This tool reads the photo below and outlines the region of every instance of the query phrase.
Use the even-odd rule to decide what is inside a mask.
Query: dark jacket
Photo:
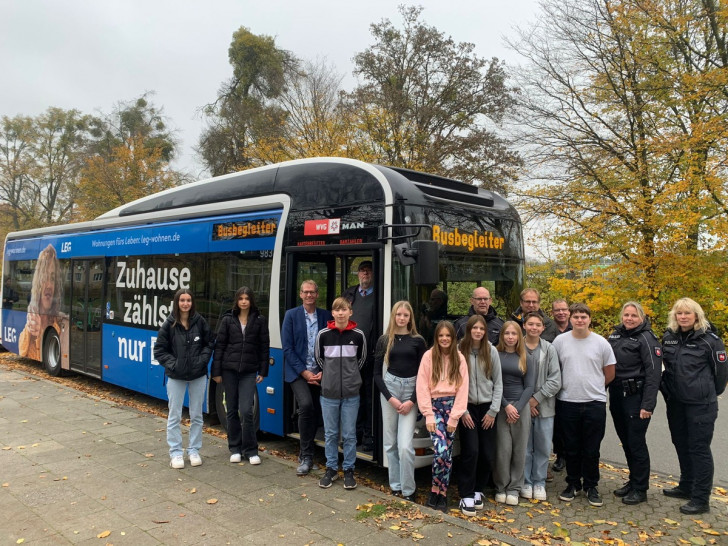
[[[267,319],[256,311],[250,311],[244,335],[238,317],[240,311],[236,309],[236,313],[230,312],[224,315],[218,330],[212,368],[212,377],[221,376],[223,371],[231,371],[241,374],[256,373],[264,378],[268,375],[269,361],[269,335]]]
[[[663,359],[665,369],[662,376],[661,389],[667,402],[673,399],[686,404],[707,404],[717,401],[716,386],[716,378],[725,386],[727,374],[725,346],[720,338],[712,332],[704,330],[695,330],[686,335],[667,329],[663,337]]]
[[[540,337],[545,340],[551,343],[561,333],[556,323],[543,312],[540,308],[538,312],[543,319],[544,325],[544,330]],[[523,330],[523,317],[526,313],[523,312],[520,306],[511,314],[511,319],[518,323]]]
[[[212,352],[210,328],[205,320],[199,313],[195,313],[189,320],[189,327],[186,331],[180,322],[173,326],[175,320],[173,316],[169,315],[158,332],[154,348],[155,359],[165,368],[165,373],[169,378],[190,381],[207,374],[210,357]]]
[[[488,338],[492,345],[497,345],[499,339],[499,335],[503,325],[504,321],[498,317],[495,309],[490,305],[484,318],[486,322]],[[456,331],[457,339],[461,339],[465,336],[466,326],[468,319],[477,313],[471,304],[468,315],[467,315],[458,319],[454,325]]]
[[[637,328],[627,330],[623,324],[618,325],[608,339],[616,358],[615,379],[611,384],[610,388],[623,389],[622,380],[633,379],[643,381],[642,401],[640,408],[653,413],[656,406],[662,371],[662,348],[658,338],[652,331],[649,320],[645,319]]]
[[[306,358],[308,354],[308,333],[304,307],[302,305],[287,311],[284,317],[281,333],[281,337],[284,360],[284,380],[289,383],[295,381],[306,368]],[[325,328],[331,317],[330,311],[316,307],[316,314],[319,331]]]
[[[317,336],[315,348],[316,359],[322,371],[321,390],[321,395],[327,398],[336,399],[350,398],[358,395],[362,381],[360,370],[367,357],[367,348],[366,339],[362,331],[356,327],[356,323],[350,320],[345,330],[339,330],[335,325],[335,321],[331,320],[326,328],[320,331]]]

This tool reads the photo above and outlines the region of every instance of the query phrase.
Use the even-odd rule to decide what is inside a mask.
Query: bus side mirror
[[[423,285],[435,285],[439,283],[439,245],[436,241],[424,240],[417,240],[413,242],[413,248],[417,253],[416,263],[414,265],[414,280],[416,284]]]
[[[409,243],[401,243],[394,246],[396,254],[401,264],[405,266],[414,265],[414,279],[416,284],[431,285],[439,283],[439,250],[437,241],[419,240],[415,240],[410,248]]]

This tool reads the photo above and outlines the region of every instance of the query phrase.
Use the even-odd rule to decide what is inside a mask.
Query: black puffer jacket
[[[174,324],[175,320],[173,316],[169,315],[158,332],[154,350],[155,359],[165,368],[165,373],[169,378],[190,381],[207,374],[209,362],[212,350],[210,329],[206,321],[199,313],[195,313],[189,320],[189,329],[185,330],[181,323]]]
[[[255,373],[263,377],[268,376],[269,358],[269,334],[267,318],[255,311],[250,311],[244,335],[238,318],[239,310],[235,315],[231,312],[224,315],[218,330],[212,368],[212,377],[221,376],[223,370],[236,372],[240,374]]]
[[[685,334],[677,333],[667,328],[663,337],[663,354],[664,370],[660,389],[668,402],[672,399],[688,404],[705,404],[717,401],[716,382],[726,385],[726,351],[722,340],[712,332],[704,330],[696,330]]]

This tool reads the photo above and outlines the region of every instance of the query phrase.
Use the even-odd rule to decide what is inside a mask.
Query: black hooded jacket
[[[222,376],[222,371],[233,371],[240,374],[256,373],[264,378],[268,375],[269,361],[269,347],[270,343],[267,318],[256,311],[250,311],[244,334],[238,318],[239,310],[236,309],[237,313],[229,312],[224,315],[218,330],[212,368],[212,377]]]
[[[652,413],[655,409],[662,371],[662,348],[659,340],[652,331],[649,320],[647,318],[636,328],[628,329],[622,324],[617,325],[608,339],[616,358],[615,379],[611,384],[616,388],[622,388],[622,381],[628,379],[642,380],[644,382],[641,408]]]
[[[158,333],[154,348],[155,359],[165,368],[165,373],[169,378],[190,381],[207,374],[209,362],[212,350],[210,329],[206,321],[198,312],[189,318],[189,329],[185,329],[181,323],[174,324],[175,320],[173,315],[169,315],[163,324]]]
[[[497,345],[501,329],[504,323],[504,321],[498,317],[495,309],[491,306],[489,306],[487,313],[483,316],[486,323],[488,338],[492,345]],[[468,319],[477,313],[471,304],[468,314],[460,318],[454,323],[457,339],[462,339],[465,334],[466,326]]]
[[[661,390],[667,402],[674,399],[685,404],[707,404],[717,402],[716,383],[725,388],[727,375],[725,346],[720,338],[712,332],[701,329],[685,333],[675,332],[667,328],[663,336],[664,370],[662,377]]]

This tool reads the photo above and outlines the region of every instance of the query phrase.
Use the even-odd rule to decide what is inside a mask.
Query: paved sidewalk
[[[577,544],[728,544],[728,496],[723,488],[714,488],[710,513],[690,518],[679,513],[680,500],[667,498],[659,491],[676,483],[669,477],[653,475],[648,503],[628,508],[610,493],[622,484],[624,469],[603,465],[600,486],[605,505],[600,508],[590,507],[582,495],[569,504],[558,500],[558,492],[564,487],[562,475],[547,486],[549,502],[524,501],[512,508],[489,501],[477,518],[463,518],[456,509],[446,516],[418,505],[398,501],[377,490],[360,485],[355,491],[345,491],[339,479],[328,491],[318,487],[318,476],[296,477],[294,462],[261,452],[262,465],[230,464],[225,440],[209,434],[204,436],[201,468],[169,469],[163,418],[87,394],[39,375],[0,367],[0,544],[9,544],[320,544],[480,544],[484,545],[566,543]],[[717,464],[724,464],[724,454],[715,453]],[[420,483],[420,495],[424,498],[425,484]]]
[[[400,504],[397,526],[374,517],[380,512],[367,506],[395,500],[391,497],[362,485],[351,491],[344,490],[340,479],[329,490],[318,488],[318,476],[296,477],[294,463],[261,453],[262,465],[229,464],[226,441],[206,434],[203,441],[203,466],[178,470],[169,468],[164,419],[97,398],[34,375],[0,369],[0,544],[301,544],[411,544],[413,532],[427,543],[470,544],[486,539],[497,545],[500,535],[475,524],[407,503]],[[402,510],[411,512],[412,522],[402,522]],[[509,539],[510,545],[521,542]]]

